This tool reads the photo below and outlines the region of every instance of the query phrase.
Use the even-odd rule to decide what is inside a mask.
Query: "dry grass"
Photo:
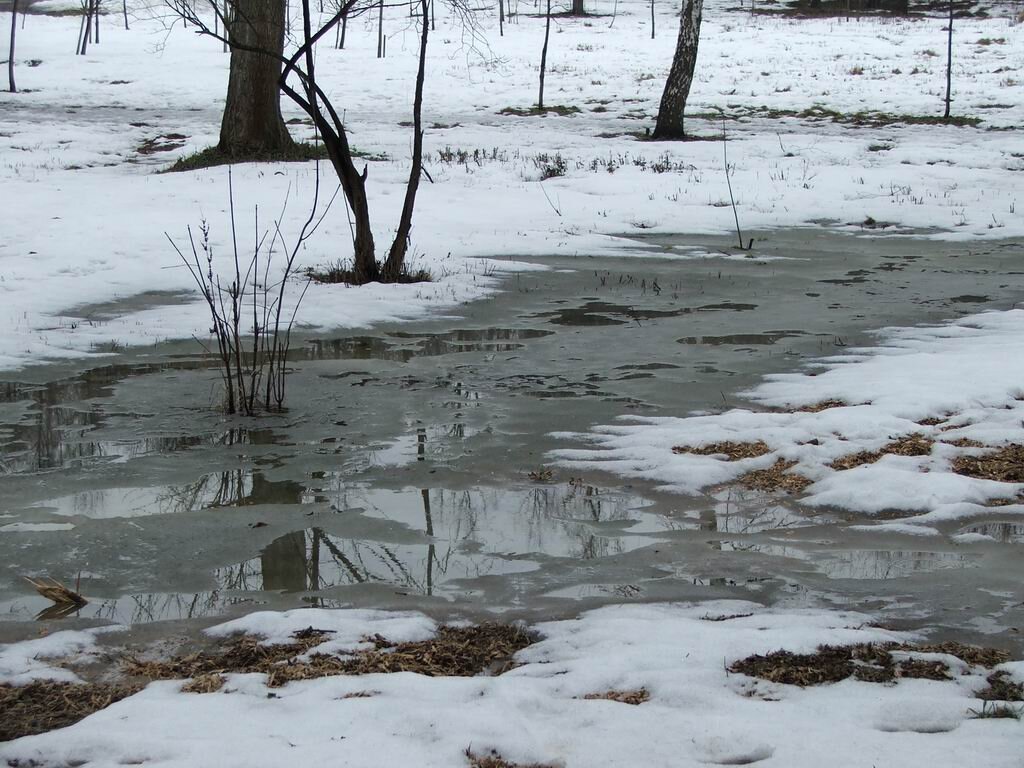
[[[737,481],[744,486],[753,490],[772,492],[781,490],[790,493],[799,493],[803,491],[811,484],[811,480],[801,475],[788,472],[797,462],[780,459],[768,469],[755,470],[745,473]]]
[[[752,442],[741,442],[725,441],[697,447],[680,445],[672,448],[673,453],[678,454],[715,455],[725,455],[728,461],[735,461],[763,456],[772,451],[765,442],[759,440]]]
[[[123,698],[139,691],[139,686],[120,684],[72,683],[48,681],[36,681],[24,686],[0,685],[0,742],[69,726]]]
[[[793,409],[794,412],[817,413],[832,408],[847,407],[848,405],[845,401],[834,399],[828,399],[812,404],[803,406]]]
[[[189,692],[206,693],[221,688],[224,673],[266,673],[268,687],[280,687],[288,682],[332,676],[400,672],[412,672],[429,676],[473,676],[483,673],[499,674],[511,667],[514,654],[533,642],[533,638],[520,628],[502,624],[483,624],[467,627],[441,627],[434,639],[394,645],[379,635],[368,639],[375,648],[343,657],[315,652],[304,660],[296,659],[327,639],[327,633],[311,628],[295,634],[295,643],[266,645],[257,638],[244,636],[233,639],[222,650],[209,652],[204,651],[170,659],[145,661],[134,658],[125,659],[123,670],[130,675],[149,680],[193,678],[182,689]]]
[[[465,754],[471,768],[556,768],[551,764],[534,763],[526,764],[515,763],[505,759],[500,754],[493,750],[489,750],[486,754],[478,754],[473,752],[471,748],[467,748]]]
[[[868,464],[876,463],[883,455],[917,456],[925,456],[930,455],[934,441],[920,434],[912,434],[893,441],[876,451],[862,451],[842,457],[832,462],[829,466],[833,469],[841,471]]]
[[[956,438],[958,439],[942,440],[941,442],[955,447],[968,448],[981,448],[986,446],[979,441],[968,438]]]
[[[379,636],[371,639],[376,645],[375,649],[359,653],[344,659],[345,674],[364,674],[398,672],[413,672],[429,676],[473,676],[486,672],[499,674],[511,668],[514,654],[532,643],[535,639],[520,627],[491,623],[465,627],[441,627],[435,637],[430,640],[393,645]]]
[[[585,700],[603,700],[610,701],[637,706],[650,700],[650,693],[645,687],[640,689],[629,691],[621,691],[611,690],[601,693],[596,693],[588,694],[582,697]]]
[[[941,661],[912,658],[896,660],[892,655],[893,651],[920,653],[942,653],[952,655],[969,664],[990,667],[1004,662],[1010,657],[1006,652],[998,649],[970,646],[954,642],[938,644],[916,646],[904,644],[865,644],[850,646],[820,646],[814,654],[795,654],[782,650],[765,655],[753,655],[735,662],[729,667],[729,671],[780,683],[802,686],[810,686],[837,682],[852,677],[863,682],[890,683],[902,678],[952,680],[948,664]],[[1007,681],[1004,673],[996,673],[987,678],[991,687],[978,696],[983,699],[1009,701],[1024,701],[1024,686]]]
[[[987,679],[989,686],[977,694],[977,698],[986,701],[1015,702],[1024,702],[1024,684],[1013,682],[1005,671],[994,672]]]
[[[69,606],[77,608],[86,605],[88,601],[76,592],[54,579],[46,577],[35,579],[25,576],[25,580],[33,586],[40,595],[59,606]]]
[[[960,456],[953,460],[952,466],[954,473],[976,478],[1015,483],[1024,482],[1024,446],[1017,444],[1009,444],[992,452],[979,456]]]

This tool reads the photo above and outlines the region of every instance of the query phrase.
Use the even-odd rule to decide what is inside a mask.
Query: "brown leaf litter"
[[[797,462],[780,459],[768,469],[752,470],[739,477],[738,482],[748,488],[755,490],[772,492],[781,490],[790,493],[799,493],[806,489],[813,481],[800,474],[787,472],[798,463]]]
[[[847,402],[837,399],[827,399],[816,403],[802,406],[793,409],[792,412],[797,413],[816,413],[833,408],[848,407]]]
[[[921,434],[917,433],[898,438],[875,451],[862,451],[838,458],[829,465],[833,469],[841,471],[868,464],[874,463],[885,455],[916,456],[926,456],[931,454],[934,441]]]
[[[713,455],[725,455],[728,461],[735,461],[763,456],[772,451],[764,441],[759,440],[751,442],[722,441],[702,446],[693,446],[679,445],[672,448],[674,454],[691,454],[708,456]]]
[[[0,711],[3,715],[0,719],[0,742],[69,726],[121,699],[136,693],[142,686],[129,684],[75,683],[40,680],[21,686],[0,685]]]
[[[1024,446],[1011,443],[993,451],[979,456],[959,456],[952,461],[952,468],[955,473],[975,478],[992,480],[1002,482],[1019,483],[1024,482]]]
[[[603,700],[610,701],[637,706],[650,700],[650,693],[645,687],[640,689],[629,691],[624,691],[610,690],[605,692],[588,694],[581,697],[585,700]]]
[[[729,668],[729,672],[740,673],[777,683],[805,686],[835,683],[852,677],[862,682],[887,683],[903,678],[942,680],[952,680],[948,664],[940,660],[915,658],[895,659],[891,653],[900,651],[916,653],[942,653],[954,656],[969,664],[990,667],[1006,661],[1010,656],[1002,650],[949,643],[915,646],[906,644],[878,643],[843,646],[820,646],[814,654],[796,654],[782,650],[763,655],[753,655],[734,662]],[[990,689],[998,685],[992,680],[1003,681],[1001,672],[989,677]]]

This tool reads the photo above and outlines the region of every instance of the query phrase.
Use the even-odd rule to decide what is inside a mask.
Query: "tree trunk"
[[[10,40],[8,65],[9,83],[9,90],[12,94],[17,92],[15,80],[15,49],[16,27],[18,4],[18,0],[14,0],[11,12],[11,21]]]
[[[946,85],[945,104],[944,119],[949,119],[951,112],[951,94],[952,72],[953,29],[954,19],[954,9],[953,0],[950,0],[949,8],[947,50]]]
[[[574,16],[583,16],[587,13],[584,6],[584,0],[572,0],[570,14]]]
[[[422,27],[420,39],[419,58],[414,96],[413,113],[413,145],[411,169],[399,225],[387,259],[385,263],[382,276],[385,281],[397,281],[402,273],[411,231],[412,219],[418,187],[422,173],[422,156],[423,144],[422,111],[426,52],[429,33],[427,14],[429,0],[421,0],[422,16]]]
[[[273,52],[273,56],[232,47],[228,88],[220,134],[219,151],[230,156],[242,156],[280,152],[294,146],[281,114],[279,83],[282,67],[280,60],[284,44],[284,0],[235,0],[227,35],[234,44]]]
[[[538,110],[544,110],[544,86],[546,63],[551,21],[551,0],[547,0],[545,34],[541,57],[539,79],[539,87]]]
[[[671,139],[684,137],[684,112],[692,82],[697,57],[703,0],[684,0],[676,49],[660,104],[653,137],[657,139]]]

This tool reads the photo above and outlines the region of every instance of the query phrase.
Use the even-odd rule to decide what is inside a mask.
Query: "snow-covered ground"
[[[820,644],[841,645],[870,642],[906,642],[914,637],[868,626],[868,617],[853,613],[776,609],[736,600],[693,605],[610,606],[571,620],[538,625],[542,640],[517,654],[519,666],[497,677],[430,677],[409,673],[332,677],[295,682],[270,690],[263,674],[232,674],[220,692],[201,694],[181,692],[181,681],[160,681],[71,727],[0,746],[0,756],[17,765],[59,765],[262,766],[336,764],[350,766],[467,766],[466,751],[485,757],[492,750],[518,765],[573,766],[687,766],[752,764],[796,768],[897,765],[902,767],[976,765],[998,768],[1019,766],[1024,725],[1015,719],[977,718],[985,705],[976,696],[992,672],[945,654],[909,655],[945,663],[954,674],[950,680],[904,679],[885,685],[852,680],[806,688],[769,682],[726,671],[738,659],[781,649],[810,654]],[[302,610],[279,614],[254,614],[214,629],[214,634],[243,631],[286,642],[290,633],[311,626],[337,632],[319,650],[339,654],[367,645],[359,640],[379,633],[395,641],[428,639],[433,623],[416,613]],[[87,652],[92,636],[67,631],[50,639],[47,654]],[[645,689],[650,699],[637,705],[584,697]],[[1021,662],[998,665],[1010,681],[1024,680]],[[0,648],[0,669],[9,677],[10,653]],[[59,680],[67,670],[53,670]]]
[[[940,19],[793,19],[749,14],[715,1],[707,6],[689,126],[707,141],[647,144],[632,135],[651,126],[675,42],[675,6],[659,6],[654,41],[646,3],[595,4],[602,17],[556,20],[549,53],[546,103],[580,108],[577,114],[520,117],[499,112],[533,105],[543,25],[527,4],[499,38],[494,11],[476,14],[476,31],[441,11],[430,45],[426,103],[428,166],[434,183],[422,185],[413,233],[414,252],[439,280],[431,285],[351,289],[318,287],[308,296],[299,321],[317,327],[351,327],[451,308],[496,289],[496,271],[524,269],[508,257],[622,251],[622,241],[608,235],[641,232],[728,232],[734,227],[723,163],[722,129],[727,131],[729,167],[741,225],[746,229],[830,223],[856,232],[866,220],[925,230],[933,237],[968,239],[1017,236],[1024,232],[1024,212],[1017,209],[1022,161],[1018,128],[1024,121],[1024,27],[1005,17],[957,21],[953,114],[981,118],[979,127],[854,123],[861,112],[939,116],[942,111],[944,22]],[[174,158],[216,143],[228,61],[218,43],[166,23],[157,7],[135,9],[131,32],[120,29],[117,16],[105,16],[101,41],[83,57],[73,56],[78,18],[31,16],[18,32],[18,94],[0,94],[0,197],[4,202],[4,235],[0,247],[0,368],[204,333],[208,322],[201,305],[173,303],[97,317],[88,306],[159,289],[178,293],[194,287],[163,234],[180,238],[203,217],[209,221],[219,257],[228,258],[227,183],[225,168],[157,176]],[[388,56],[377,60],[372,18],[352,22],[344,51],[321,46],[318,72],[345,114],[357,149],[388,160],[371,160],[369,185],[377,242],[385,244],[397,218],[407,166],[415,36],[401,8],[387,18]],[[312,166],[305,164],[235,167],[234,178],[241,231],[252,231],[254,207],[267,224],[291,189],[285,232],[297,230],[312,191]],[[301,257],[305,265],[348,257],[348,223],[339,204]],[[178,148],[146,155],[138,151],[145,141],[172,134],[183,138],[156,142]],[[566,173],[540,182],[542,171],[561,157]],[[286,118],[302,117],[285,101]]]

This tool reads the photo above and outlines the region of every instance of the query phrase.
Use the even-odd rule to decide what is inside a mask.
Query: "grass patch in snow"
[[[1013,682],[1005,671],[997,671],[987,678],[989,687],[978,693],[977,697],[983,701],[1014,702],[1024,702],[1024,684]]]
[[[582,112],[579,108],[574,106],[558,105],[552,105],[541,108],[539,107],[507,107],[499,111],[498,114],[512,116],[546,116],[550,114],[561,116],[569,116]]]
[[[942,660],[915,657],[895,658],[893,652],[921,654],[940,653],[954,656],[968,664],[990,667],[1008,660],[1006,652],[996,649],[971,646],[953,642],[933,645],[865,644],[846,646],[820,646],[814,654],[796,654],[782,650],[763,655],[752,655],[730,664],[729,671],[774,682],[804,687],[839,682],[851,677],[862,682],[890,683],[902,678],[926,679],[943,681],[952,679],[948,665]],[[977,697],[988,700],[1019,701],[1024,687],[1006,680],[1005,673],[998,672],[988,677],[991,694],[982,693]]]
[[[472,747],[466,749],[465,754],[469,762],[470,768],[556,768],[551,764],[542,764],[538,763],[522,764],[512,762],[504,758],[496,750],[490,750],[485,754],[479,754],[472,751]]]
[[[926,456],[931,454],[934,441],[920,434],[912,434],[900,438],[875,451],[862,451],[844,456],[832,462],[829,466],[836,470],[847,470],[867,464],[873,464],[885,455],[916,456]]]
[[[735,461],[763,456],[771,452],[769,446],[761,440],[751,442],[741,442],[725,441],[698,447],[679,445],[672,448],[673,453],[678,454],[715,455],[724,455],[728,461]]]
[[[193,154],[180,158],[161,173],[187,172],[229,164],[254,162],[258,163],[269,162],[303,162],[327,158],[326,149],[321,145],[298,142],[287,150],[279,152],[261,152],[238,154],[231,154],[220,151],[216,146],[205,149]],[[379,159],[374,156],[367,159]]]
[[[800,493],[808,487],[812,481],[804,476],[787,471],[796,466],[797,462],[779,459],[769,468],[750,471],[739,477],[738,482],[749,489],[770,492],[783,490],[788,493]]]
[[[1016,444],[1009,444],[992,452],[977,456],[960,456],[953,460],[952,468],[955,473],[975,478],[1014,483],[1024,482],[1024,445]]]
[[[730,109],[738,109],[740,117],[755,117],[775,119],[794,118],[813,121],[830,121],[834,123],[863,127],[879,128],[895,125],[933,125],[963,127],[977,127],[981,122],[981,118],[970,116],[951,116],[947,118],[935,115],[900,114],[874,111],[862,111],[849,113],[818,105],[800,110],[794,109],[759,107],[744,107],[740,105],[730,105]]]
[[[305,275],[314,282],[321,284],[359,284],[350,261],[338,260],[332,264],[319,268],[309,268],[305,270]],[[411,268],[408,264],[404,264],[402,270],[397,279],[389,282],[404,284],[432,282],[434,277],[428,270]]]
[[[611,701],[630,705],[637,706],[650,700],[650,692],[645,688],[641,688],[636,690],[626,691],[609,690],[605,692],[588,694],[582,697],[585,700],[600,700]]]
[[[129,684],[75,683],[40,680],[21,686],[0,685],[0,711],[3,715],[0,719],[0,742],[53,730],[69,726],[123,698],[133,694],[139,690],[139,686]]]
[[[401,672],[412,672],[428,676],[474,676],[484,673],[499,674],[510,668],[514,654],[532,643],[535,639],[519,627],[490,623],[466,627],[441,627],[433,639],[395,644],[378,635],[366,639],[374,648],[342,656],[324,653],[308,653],[329,638],[330,633],[310,627],[293,635],[294,643],[265,644],[257,637],[246,635],[231,640],[222,650],[199,652],[166,660],[141,660],[131,657],[124,662],[123,669],[129,675],[150,680],[189,679],[182,691],[206,694],[220,689],[225,673],[266,673],[268,687],[279,687],[293,681],[333,676]]]

